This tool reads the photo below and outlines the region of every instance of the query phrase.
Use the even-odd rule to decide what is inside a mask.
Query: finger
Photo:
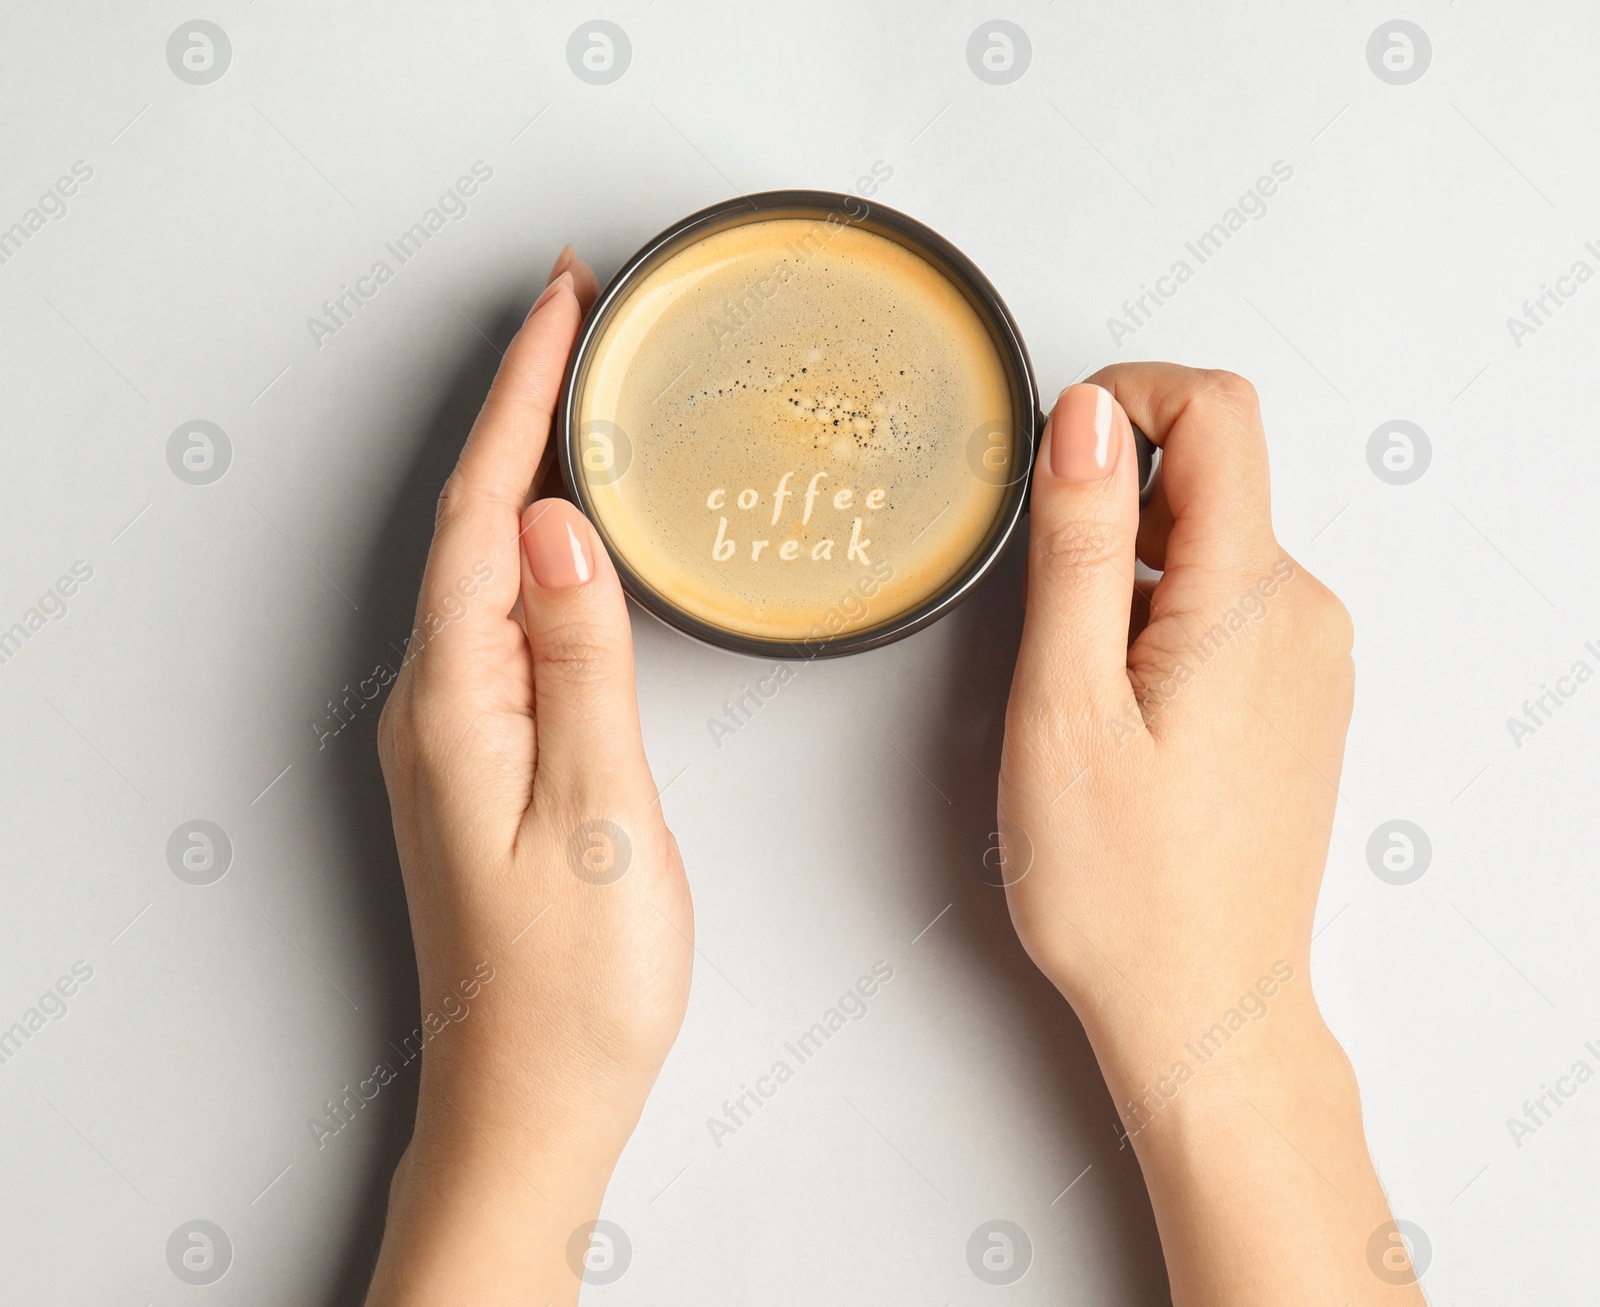
[[[440,498],[435,531],[419,599],[418,624],[430,621],[467,575],[481,578],[464,614],[440,626],[435,642],[442,650],[461,640],[481,641],[490,628],[505,622],[521,588],[517,543],[520,515],[548,438],[555,400],[581,317],[570,269],[549,285],[508,347],[487,399]]]
[[[553,264],[546,283],[552,282],[564,272],[571,271],[574,276],[574,289],[585,317],[598,298],[600,288],[598,279],[591,266],[578,255],[570,242],[562,250]]]
[[[1134,581],[1134,544],[1138,521],[1137,465],[1130,422],[1107,389],[1088,384],[1069,387],[1058,401],[1047,426],[1033,476],[1025,621],[1016,684],[1034,689],[1053,714],[1065,717],[1066,730],[1097,728],[1110,716],[1119,715],[1132,695],[1125,661]]]
[[[1267,454],[1257,397],[1250,383],[1232,373],[1194,369],[1166,363],[1132,363],[1109,366],[1090,379],[1110,389],[1133,421],[1163,450],[1159,493],[1140,535],[1140,555],[1148,565],[1169,572],[1178,567],[1199,571],[1237,573],[1241,568],[1256,567],[1266,551],[1273,551]]]
[[[509,504],[520,514],[540,458],[545,449],[567,359],[582,316],[574,271],[567,267],[547,285],[505,353],[477,422],[464,447],[456,470],[463,496]]]
[[[1149,623],[1151,612],[1151,600],[1153,592],[1158,582],[1153,579],[1136,577],[1132,599],[1129,628],[1127,635],[1127,643],[1130,647]]]
[[[600,291],[598,279],[592,268],[577,254],[572,245],[565,245],[551,268],[549,281],[553,281],[564,272],[571,272],[574,280],[573,288],[584,317],[588,316],[598,298]],[[547,494],[564,495],[564,489],[557,466],[558,440],[547,440],[527,498],[531,499],[543,497]]]
[[[522,609],[533,664],[535,715],[538,749],[536,785],[548,775],[559,785],[616,784],[623,787],[648,784],[638,713],[629,619],[620,584],[594,530],[580,510],[564,500],[546,499],[530,505],[522,515]]]
[[[598,279],[591,266],[578,256],[573,246],[569,244],[564,246],[551,268],[548,280],[553,281],[564,272],[572,272],[574,280],[573,289],[586,319],[601,293]],[[534,476],[528,499],[541,498],[549,494],[567,497],[558,468],[558,440],[548,440]]]

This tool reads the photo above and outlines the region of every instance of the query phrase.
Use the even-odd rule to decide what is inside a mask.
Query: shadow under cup
[[[912,218],[852,195],[781,190],[720,203],[682,220],[640,249],[606,289],[579,336],[563,390],[558,420],[560,458],[566,485],[605,543],[628,594],[657,618],[698,640],[733,651],[779,659],[833,656],[878,647],[929,625],[971,591],[1004,551],[1026,506],[1027,481],[1042,423],[1031,363],[1011,315],[993,286],[957,248]],[[982,377],[983,411],[1005,416],[974,423],[945,402],[915,347],[927,324],[905,321],[906,306],[927,302],[938,321],[958,324],[938,340],[946,358],[993,352],[960,372]],[[832,248],[882,251],[888,284],[915,283],[924,298],[887,296],[897,312],[849,298],[825,247],[847,231],[885,239],[899,249],[852,237]],[[797,236],[721,300],[725,278],[745,275],[730,250],[762,248],[779,233]],[[656,329],[676,307],[682,319],[695,292],[712,305],[708,330]],[[901,406],[892,379],[907,369],[922,382],[930,420]],[[846,355],[877,376],[877,389],[835,385]],[[924,567],[907,532],[925,516],[929,521],[935,566]],[[941,498],[957,511],[938,528]],[[740,233],[733,229],[783,220],[796,222]],[[892,517],[899,504],[916,505],[916,517]],[[764,459],[771,476],[743,475]],[[627,406],[619,397],[633,380],[638,388]]]

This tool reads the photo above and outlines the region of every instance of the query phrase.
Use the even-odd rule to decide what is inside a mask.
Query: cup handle
[[[1138,426],[1130,422],[1134,437],[1138,462],[1139,484],[1139,503],[1141,508],[1147,506],[1152,498],[1158,481],[1163,450],[1152,442]],[[1042,448],[1042,438],[1047,417],[1040,412],[1036,417],[1035,455],[1036,459]]]

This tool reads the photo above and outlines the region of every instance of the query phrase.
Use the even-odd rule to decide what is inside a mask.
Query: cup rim
[[[603,291],[578,333],[563,380],[556,420],[560,468],[567,493],[588,518],[604,544],[628,596],[658,620],[700,642],[731,652],[779,660],[807,660],[840,656],[881,647],[919,631],[946,615],[975,589],[1008,548],[1025,511],[1040,427],[1038,387],[1030,357],[1015,321],[999,292],[971,259],[938,232],[902,212],[853,194],[821,190],[789,189],[750,194],[718,202],[689,215],[661,231],[629,258]],[[615,310],[642,277],[667,257],[717,231],[784,211],[824,219],[842,215],[847,223],[897,241],[930,262],[964,293],[985,320],[1014,392],[1014,478],[987,539],[958,574],[921,603],[884,622],[853,632],[790,639],[753,636],[718,626],[688,612],[643,579],[611,541],[593,505],[581,467],[577,413],[578,390],[597,343]]]

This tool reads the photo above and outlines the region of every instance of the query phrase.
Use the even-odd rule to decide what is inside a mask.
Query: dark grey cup
[[[690,215],[653,238],[628,261],[603,292],[577,339],[562,391],[556,426],[561,469],[568,491],[604,539],[627,593],[648,612],[687,635],[717,647],[768,658],[801,659],[836,656],[879,647],[926,627],[952,609],[983,579],[1011,540],[1028,502],[1028,480],[1044,421],[1031,361],[1013,318],[994,286],[963,253],[933,230],[902,213],[852,194],[788,189],[727,200]],[[624,433],[611,433],[608,458],[599,469],[585,458],[576,404],[597,341],[633,287],[665,260],[696,241],[742,223],[793,217],[845,223],[900,243],[931,264],[964,293],[986,327],[1007,373],[1013,412],[1020,415],[1009,446],[1015,455],[1007,466],[992,467],[979,446],[983,431],[974,431],[968,454],[976,475],[997,477],[1007,492],[989,532],[965,568],[922,604],[879,624],[834,635],[819,626],[815,638],[780,640],[753,637],[716,627],[682,610],[671,598],[646,583],[611,544],[590,499],[589,484],[622,476],[635,454]],[[1159,452],[1136,427],[1142,502],[1149,498],[1159,464]]]

